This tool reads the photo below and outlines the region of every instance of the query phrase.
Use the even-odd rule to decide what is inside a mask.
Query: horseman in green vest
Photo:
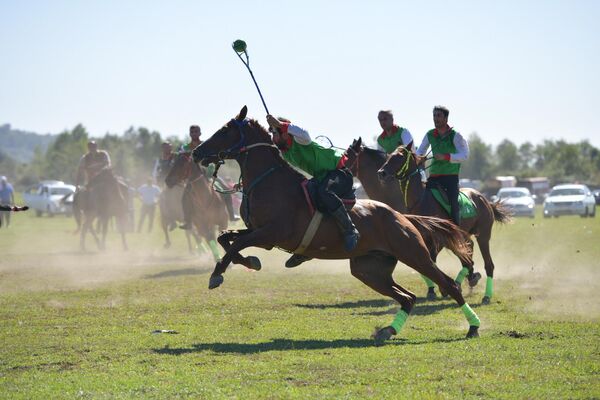
[[[383,132],[378,136],[377,141],[380,148],[388,154],[391,154],[398,146],[402,145],[411,150],[413,146],[413,139],[411,133],[405,128],[403,128],[395,124],[393,114],[391,110],[381,110],[378,114],[378,119]]]
[[[432,149],[433,159],[429,171],[429,177],[427,183],[427,188],[440,187],[446,192],[451,208],[451,218],[456,225],[460,226],[460,214],[458,198],[459,194],[459,175],[461,163],[467,160],[469,153],[468,144],[461,134],[448,125],[449,110],[445,107],[441,106],[435,106],[433,110],[433,118],[435,129],[428,131],[416,152],[417,156],[422,158],[427,152],[430,145]]]
[[[184,220],[184,224],[180,225],[180,229],[188,230],[192,228],[193,201],[191,191],[191,185],[187,182],[186,184],[182,198],[182,205]],[[182,146],[180,151],[186,153],[190,153],[203,142],[200,140],[201,130],[198,125],[191,125],[189,129],[190,142]],[[221,196],[225,203],[228,213],[230,221],[236,221],[240,219],[234,212],[231,194],[222,193]],[[229,189],[225,182],[217,177],[216,182],[216,186],[221,190]],[[206,178],[211,179],[215,167],[211,165],[210,169],[207,169]]]
[[[341,199],[354,199],[353,178],[351,173],[345,166],[347,158],[343,152],[332,148],[325,148],[314,142],[307,131],[293,124],[288,120],[282,118],[277,119],[271,115],[267,115],[267,121],[273,134],[273,141],[281,151],[285,160],[294,166],[309,174],[317,184],[317,208],[321,211],[333,216],[342,233],[345,250],[349,252],[356,247],[360,236],[349,215]],[[294,267],[310,258],[294,254],[286,263],[286,268]]]

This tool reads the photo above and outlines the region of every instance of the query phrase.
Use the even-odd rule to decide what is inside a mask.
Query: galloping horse
[[[408,212],[424,215],[436,216],[442,218],[449,218],[448,214],[433,197],[431,190],[427,190],[422,182],[415,156],[412,152],[401,145],[389,157],[387,161],[378,172],[381,180],[399,180],[405,193]],[[489,244],[491,236],[492,227],[495,221],[502,223],[510,222],[510,212],[499,203],[491,203],[478,191],[466,188],[461,190],[474,204],[476,211],[476,215],[469,218],[461,218],[460,228],[470,235],[475,235],[485,264],[485,269],[487,277],[485,294],[482,301],[485,305],[490,303],[493,292],[493,282],[494,264],[490,252]],[[463,280],[466,274],[473,275],[473,264],[472,256],[468,263],[463,263],[463,269],[457,278],[458,283]],[[472,252],[474,244],[469,237],[467,242]],[[431,255],[435,261],[440,249]]]
[[[371,200],[376,200],[385,203],[397,211],[402,213],[406,212],[406,207],[399,184],[393,181],[383,181],[378,178],[377,172],[387,159],[387,154],[382,151],[363,146],[360,138],[355,140],[346,153],[349,161],[345,164],[355,177],[359,179],[366,193]]]
[[[128,250],[125,234],[125,229],[127,221],[128,203],[129,192],[127,186],[119,181],[113,174],[111,169],[104,169],[90,181],[85,189],[76,193],[74,200],[74,214],[77,222],[84,221],[81,223],[80,242],[80,248],[85,251],[85,238],[88,231],[92,234],[100,250],[105,250],[106,246],[106,238],[108,226],[108,221],[114,216],[117,222],[117,227],[121,235],[123,249]],[[99,240],[93,228],[93,222],[97,217],[102,235]]]
[[[361,234],[357,247],[350,253],[346,252],[338,229],[332,217],[325,216],[304,253],[307,257],[325,259],[350,259],[351,274],[374,290],[399,302],[401,307],[391,325],[378,330],[375,335],[377,343],[387,339],[399,332],[415,303],[416,296],[396,283],[392,276],[396,263],[400,261],[433,280],[460,305],[470,325],[467,337],[478,337],[479,318],[465,302],[458,285],[440,270],[429,255],[428,245],[445,245],[468,259],[468,251],[463,240],[463,234],[454,224],[438,218],[402,215],[383,203],[370,200],[358,200],[350,212],[351,219]],[[206,165],[226,159],[235,159],[240,166],[244,188],[244,198],[242,206],[242,217],[249,229],[225,232],[218,238],[226,253],[221,261],[217,262],[209,281],[209,290],[219,286],[224,282],[223,274],[231,261],[258,270],[261,266],[258,257],[244,257],[238,253],[249,246],[261,247],[269,250],[276,246],[291,252],[297,249],[312,218],[310,209],[303,192],[302,183],[306,178],[294,169],[284,160],[265,129],[255,121],[246,119],[247,111],[245,105],[238,115],[193,151],[194,161]]]
[[[178,184],[171,187],[166,187],[161,193],[159,199],[160,219],[162,228],[165,238],[164,248],[170,248],[171,242],[169,232],[177,223],[183,221],[183,216],[182,199],[184,191],[184,185]],[[194,230],[186,230],[185,233],[189,252],[192,253],[193,249],[191,240],[191,236],[193,236],[197,245],[201,244],[198,236]]]
[[[168,187],[171,188],[187,179],[191,187],[191,191],[194,212],[192,218],[192,222],[198,234],[205,238],[212,252],[215,261],[219,261],[219,254],[218,247],[216,243],[216,229],[223,230],[227,229],[228,223],[228,218],[225,203],[219,194],[212,190],[208,181],[205,175],[205,171],[195,163],[192,162],[191,153],[181,153],[176,156],[172,167],[165,180]]]

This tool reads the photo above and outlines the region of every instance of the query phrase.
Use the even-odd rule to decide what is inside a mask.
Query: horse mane
[[[367,146],[363,146],[362,149],[362,151],[370,155],[384,159],[388,158],[387,157],[387,153],[381,150],[374,148],[369,147]]]
[[[308,178],[293,167],[284,159],[280,150],[273,152],[276,163],[283,169],[292,175],[296,179],[301,182]],[[268,143],[273,144],[271,136],[268,132],[257,120],[253,119],[249,119],[248,122],[250,127],[259,133],[261,139]]]

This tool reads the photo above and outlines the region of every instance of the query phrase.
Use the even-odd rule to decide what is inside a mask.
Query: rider
[[[456,225],[460,226],[460,214],[458,198],[459,194],[459,172],[461,163],[467,160],[469,153],[468,144],[461,134],[448,125],[448,120],[449,110],[443,106],[435,106],[433,110],[433,118],[435,129],[428,131],[423,140],[416,153],[420,158],[419,163],[423,162],[423,158],[431,144],[432,149],[433,159],[430,169],[430,174],[427,184],[427,188],[433,188],[440,185],[447,193],[451,208],[451,218]]]
[[[172,146],[170,142],[166,141],[161,144],[161,153],[160,157],[156,160],[152,175],[155,182],[162,186],[169,171],[172,165],[175,155],[172,150]]]
[[[327,149],[312,141],[308,132],[282,118],[277,119],[271,115],[267,115],[267,121],[273,133],[273,140],[282,152],[285,159],[294,166],[310,174],[318,184],[318,203],[320,208],[333,216],[343,234],[345,251],[351,252],[357,245],[360,235],[353,223],[340,197],[347,198],[354,198],[353,181],[352,173],[344,166],[347,158],[344,154],[334,149]],[[293,267],[309,258],[305,256],[294,254],[286,263],[286,267]]]
[[[391,110],[381,110],[378,114],[378,119],[383,132],[378,136],[377,141],[380,148],[384,150],[387,154],[391,154],[398,146],[403,145],[409,150],[411,150],[413,145],[413,139],[411,133],[406,129],[394,124],[394,118]]]
[[[179,227],[182,229],[191,229],[192,225],[193,204],[191,192],[191,186],[189,182],[186,185],[182,199],[182,205],[184,217],[184,224]],[[190,153],[203,142],[200,140],[201,130],[198,125],[191,125],[189,129],[190,142],[182,146],[182,152]],[[226,193],[221,193],[221,196],[225,203],[228,213],[230,222],[239,220],[239,217],[235,215],[231,195]],[[225,190],[228,186],[217,176],[216,183],[220,190]],[[207,169],[207,177],[211,177],[214,170],[214,166],[212,166]]]
[[[98,147],[95,141],[92,140],[87,143],[88,152],[84,155],[80,159],[76,181],[76,186],[79,186],[83,179],[84,175],[85,175],[87,179],[86,181],[88,185],[94,177],[95,177],[102,171],[111,167],[111,162],[109,154],[103,150],[98,150]]]

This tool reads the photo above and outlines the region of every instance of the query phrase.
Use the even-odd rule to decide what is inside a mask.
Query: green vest
[[[328,172],[335,170],[343,154],[341,150],[331,148],[329,149],[323,147],[314,142],[307,145],[303,145],[293,140],[288,150],[283,152],[284,159],[294,166],[304,171],[318,180],[322,180]]]
[[[432,153],[435,157],[436,154],[443,154],[456,153],[456,148],[453,142],[456,133],[452,128],[450,131],[443,139],[439,136],[434,135],[435,129],[433,129],[427,132],[427,137],[432,149]],[[433,159],[430,169],[430,175],[458,175],[460,170],[460,163],[451,163],[450,161]]]
[[[378,144],[383,148],[386,153],[390,154],[400,145],[404,145],[401,138],[403,129],[405,128],[399,127],[397,131],[394,134],[387,136],[380,135],[377,139]]]

